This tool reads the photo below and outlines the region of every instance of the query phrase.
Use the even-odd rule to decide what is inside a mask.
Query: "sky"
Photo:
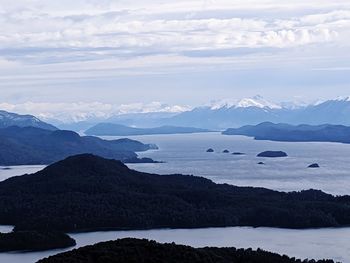
[[[4,109],[55,117],[76,112],[80,114],[98,114],[147,110],[179,111],[218,100],[230,98],[234,100],[259,94],[272,101],[297,101],[307,102],[350,95],[350,2],[346,0],[294,0],[290,1],[272,0],[184,0],[172,1],[150,0],[63,0],[57,1],[35,0],[0,0],[0,108]]]

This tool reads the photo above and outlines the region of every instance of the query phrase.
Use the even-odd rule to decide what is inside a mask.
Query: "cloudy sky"
[[[0,106],[4,109],[36,113],[64,111],[68,109],[85,112],[128,111],[136,108],[159,109],[174,111],[220,99],[249,97],[258,94],[275,101],[308,101],[350,95],[350,2],[346,0],[294,0],[290,1],[272,0],[184,0],[172,1],[150,0],[62,0],[58,1],[36,0],[0,0]]]

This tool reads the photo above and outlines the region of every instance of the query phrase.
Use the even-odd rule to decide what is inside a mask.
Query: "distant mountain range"
[[[62,125],[58,125],[58,127],[72,129],[76,131],[85,131],[99,123],[111,123],[118,124],[140,128],[151,128],[163,126],[191,127],[214,130],[224,130],[228,128],[235,128],[247,125],[256,125],[263,122],[284,123],[295,125],[303,124],[318,125],[323,124],[346,125],[350,125],[350,98],[340,98],[309,105],[294,103],[284,103],[278,104],[268,101],[260,96],[244,99],[234,102],[226,101],[216,102],[209,106],[197,107],[189,111],[178,113],[157,112],[143,113],[132,113],[113,116],[106,120],[103,119]]]
[[[299,124],[308,124],[312,125],[327,124],[331,124],[350,125],[350,99],[348,98],[333,100],[328,101],[314,105],[304,106],[292,106],[294,107],[279,106],[261,99],[261,97],[258,97],[242,101],[235,105],[226,104],[219,107],[204,107],[196,108],[191,111],[185,112],[168,119],[165,123],[168,125],[177,125],[197,127],[213,129],[226,129],[232,127],[239,127],[245,125],[255,125],[263,122],[286,123],[298,125]]]
[[[32,127],[21,127],[14,126],[0,129],[0,166],[21,165],[44,164],[49,164],[75,154],[86,153],[91,153],[109,158],[117,159],[126,162],[153,162],[149,159],[138,159],[136,152],[157,148],[155,145],[144,144],[135,140],[124,139],[108,141],[95,137],[87,136],[81,137],[76,133],[71,131],[57,130],[53,131],[49,130]]]
[[[94,118],[83,121],[68,123],[63,123],[55,121],[54,120],[54,124],[61,129],[74,130],[72,131],[83,132],[87,130],[100,123],[111,123],[123,125],[133,127],[147,128],[151,128],[161,126],[163,122],[172,117],[176,116],[179,113],[165,112],[150,112],[148,113],[133,113],[116,115],[109,118],[102,118],[98,119]]]
[[[153,128],[137,128],[129,127],[124,125],[109,123],[100,123],[89,129],[85,133],[86,135],[107,136],[121,136],[144,135],[167,134],[178,134],[199,133],[208,132],[211,130],[197,128],[185,127],[168,126],[164,126]]]
[[[235,128],[247,125],[256,125],[263,122],[284,123],[295,125],[303,124],[316,125],[324,124],[343,125],[350,126],[350,98],[340,98],[309,105],[302,103],[283,103],[277,104],[269,101],[260,96],[256,96],[251,98],[246,98],[239,101],[222,101],[213,103],[209,106],[197,107],[191,110],[179,113],[169,112],[158,112],[134,113],[115,115],[106,119],[94,117],[86,120],[72,123],[64,123],[57,121],[52,121],[58,128],[72,130],[79,132],[83,132],[100,123],[109,123],[123,125],[138,128],[151,128],[165,126],[190,127],[214,130],[224,130],[228,128]],[[28,115],[20,115],[4,112],[0,116],[0,127],[6,127],[14,125],[21,127],[30,126],[53,130],[55,127],[43,122],[32,116]]]
[[[234,128],[228,129],[222,133],[225,135],[243,135],[253,137],[257,140],[285,141],[300,142],[331,142],[350,143],[350,127],[345,126],[341,125],[331,125],[327,124],[314,126],[310,125],[300,125],[296,126],[285,124],[276,124],[267,122],[254,126],[252,125],[244,126],[240,128]]]
[[[46,123],[31,115],[20,115],[15,113],[11,113],[6,111],[0,111],[0,128],[6,128],[11,126],[26,127],[34,127],[49,130],[56,130],[58,129],[54,126],[50,124]]]

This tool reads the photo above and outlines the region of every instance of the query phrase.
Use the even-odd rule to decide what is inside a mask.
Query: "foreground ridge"
[[[256,251],[251,249],[219,248],[207,247],[198,249],[187,246],[173,244],[161,244],[154,241],[135,239],[123,239],[119,240],[101,243],[91,246],[84,247],[70,252],[64,253],[38,261],[38,263],[76,263],[80,262],[99,263],[114,263],[121,262],[125,263],[138,262],[151,263],[155,262],[162,263],[246,263],[303,263],[333,263],[333,260],[321,260],[317,261],[301,260],[264,251],[259,249]]]

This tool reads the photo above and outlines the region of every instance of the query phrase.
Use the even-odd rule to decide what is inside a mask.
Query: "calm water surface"
[[[3,181],[9,178],[16,176],[27,174],[31,174],[39,171],[45,168],[47,166],[39,165],[35,165],[31,166],[14,166],[4,167],[0,167],[0,181]]]
[[[175,173],[191,174],[208,178],[218,183],[227,183],[242,186],[255,186],[284,191],[290,191],[308,189],[319,189],[332,194],[340,195],[350,194],[350,144],[330,143],[299,143],[258,141],[242,136],[225,136],[218,133],[207,133],[203,134],[177,135],[137,136],[131,138],[147,143],[156,143],[160,148],[159,150],[140,153],[140,155],[150,157],[156,160],[161,160],[167,162],[159,164],[133,164],[128,166],[141,171],[164,174]],[[268,150],[279,150],[287,152],[290,157],[284,158],[257,158],[256,154]],[[221,153],[225,149],[235,152],[241,152],[246,154],[237,156]],[[318,163],[322,168],[314,169],[306,168],[313,163]],[[207,148],[213,148],[216,153],[206,153]],[[266,165],[257,165],[261,160]]]
[[[334,229],[294,230],[267,228],[234,227],[232,228],[218,228],[196,229],[189,230],[185,229],[173,230],[165,230],[99,232],[76,234],[71,235],[77,242],[77,247],[88,245],[103,241],[114,240],[127,237],[145,238],[162,242],[174,242],[178,244],[190,245],[196,247],[214,246],[219,247],[255,248],[261,248],[266,250],[288,255],[303,259],[308,258],[320,259],[329,258],[346,263],[350,261],[350,246],[349,242],[350,228]],[[0,262],[23,263],[29,262],[33,263],[42,258],[68,250],[55,250],[53,251],[30,253],[0,253]]]
[[[159,164],[134,164],[128,166],[141,171],[164,174],[175,173],[191,174],[208,178],[219,183],[227,183],[245,186],[261,186],[273,189],[286,191],[307,189],[311,188],[320,189],[333,194],[350,194],[350,145],[331,143],[295,143],[260,141],[241,136],[223,136],[217,133],[206,134],[137,136],[131,138],[147,143],[156,143],[161,149],[142,153],[139,155],[166,162]],[[317,259],[328,258],[344,262],[350,262],[350,228],[334,229],[290,230],[286,229],[266,228],[232,227],[234,228],[217,228],[182,230],[119,231],[86,233],[70,235],[78,242],[77,247],[93,244],[101,241],[114,240],[118,238],[131,237],[152,239],[161,242],[174,242],[199,247],[209,246],[228,247],[233,246],[241,248],[259,248],[299,258],[313,258]],[[35,262],[40,259],[66,250],[55,250],[46,252],[24,253],[0,253],[0,262],[27,263]],[[28,166],[26,167],[14,167],[10,170],[0,170],[0,180],[26,173],[33,173],[43,168],[43,166]],[[281,150],[287,152],[290,157],[273,159],[257,158],[257,154],[266,150]],[[242,152],[246,155],[238,156],[221,153],[226,149],[235,152]],[[321,169],[307,169],[308,165],[316,162],[320,164]],[[7,232],[12,228],[8,226],[4,226],[0,231]],[[208,148],[215,148],[215,153],[205,153]],[[257,165],[261,161],[267,165]],[[113,139],[119,137],[107,137]]]

